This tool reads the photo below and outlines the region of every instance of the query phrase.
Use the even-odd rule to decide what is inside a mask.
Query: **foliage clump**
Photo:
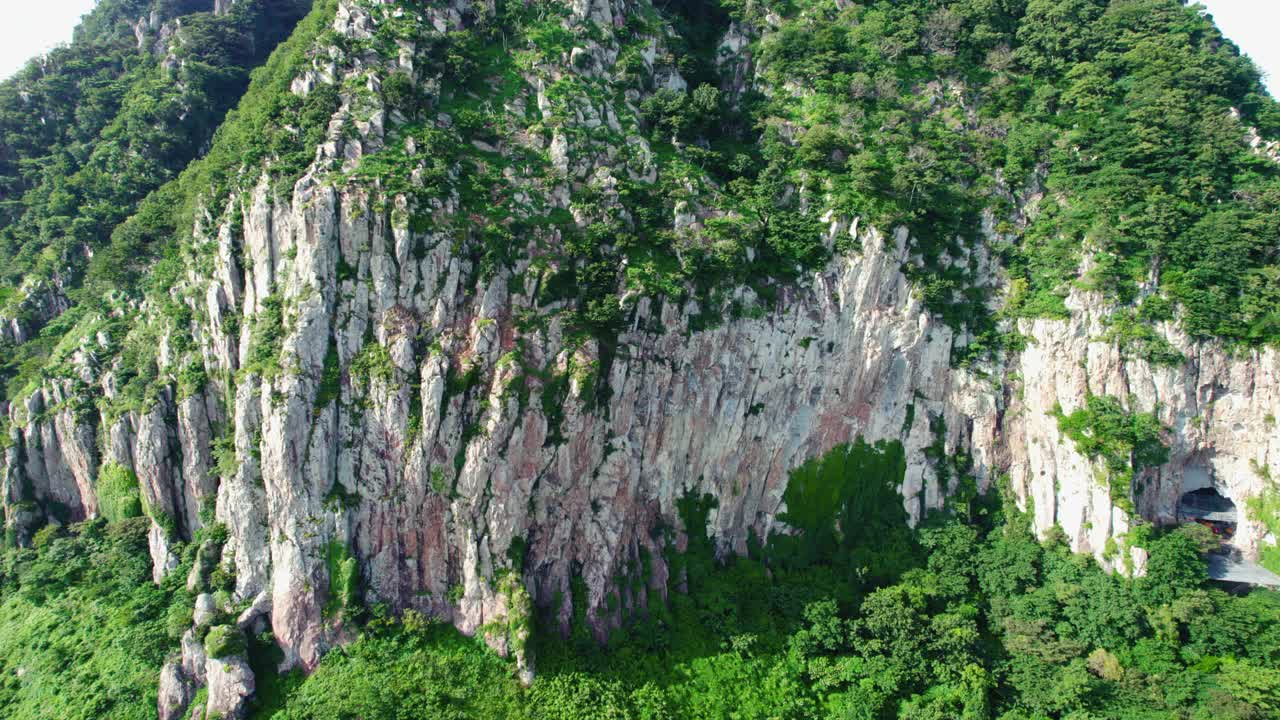
[[[290,695],[286,706],[273,717],[283,720],[337,720],[350,717],[375,718],[418,717],[479,718],[494,719],[524,717],[520,701],[521,691],[506,662],[482,648],[478,640],[463,637],[452,628],[415,614],[406,614],[403,624],[375,615],[365,636],[343,651],[328,654],[318,669]]]
[[[910,562],[912,542],[906,529],[908,516],[899,490],[905,477],[906,461],[902,445],[896,441],[871,444],[859,438],[852,443],[838,446],[823,456],[810,460],[791,472],[784,496],[787,510],[778,518],[799,532],[795,535],[776,534],[769,538],[769,549],[774,560],[801,567],[816,563],[847,567],[850,573],[864,573],[876,578],[887,579],[896,576],[903,564]]]
[[[279,372],[285,329],[285,324],[283,303],[279,295],[271,295],[263,298],[258,314],[254,318],[249,340],[249,348],[247,360],[243,367],[244,372],[257,373],[269,377]]]
[[[108,463],[101,467],[95,489],[99,507],[99,514],[110,522],[114,522],[142,516],[143,512],[137,475],[132,470],[116,464]]]
[[[711,505],[704,499],[682,501],[688,544],[668,557],[669,584],[661,594],[648,584],[619,583],[619,591],[649,593],[644,611],[630,613],[604,648],[584,629],[585,615],[575,612],[574,631],[565,639],[554,616],[535,618],[531,651],[540,672],[531,689],[518,685],[512,664],[439,622],[411,612],[396,623],[380,605],[369,608],[362,633],[350,646],[328,653],[311,677],[275,676],[271,639],[247,638],[234,626],[215,625],[203,640],[212,658],[247,653],[266,695],[256,705],[284,718],[392,718],[411,707],[417,716],[526,720],[608,718],[782,718],[786,720],[857,717],[998,719],[1095,716],[1138,720],[1151,717],[1263,718],[1280,706],[1275,683],[1280,596],[1260,590],[1239,598],[1207,586],[1202,542],[1190,532],[1148,530],[1137,539],[1150,554],[1145,578],[1111,575],[1056,540],[1036,541],[1026,517],[989,496],[975,498],[967,519],[935,513],[915,532],[902,527],[906,553],[889,543],[879,559],[873,542],[861,561],[893,568],[891,573],[849,573],[839,557],[839,534],[822,536],[836,554],[817,553],[803,565],[783,546],[750,542],[748,556],[720,556],[706,529]],[[171,648],[170,617],[189,618],[191,599],[182,589],[182,568],[159,589],[150,582],[145,519],[135,518],[110,525],[97,521],[46,534],[35,550],[7,550],[0,561],[0,666],[26,668],[23,683],[0,683],[0,708],[8,718],[36,718],[52,701],[71,709],[66,717],[152,718],[158,666]],[[809,471],[865,490],[837,492],[833,504],[899,478],[900,449],[856,443],[812,464]],[[818,514],[816,501],[795,515],[805,534],[837,519],[837,513]],[[341,550],[330,550],[331,566],[340,567],[349,559]],[[518,592],[517,576],[504,578],[502,592]],[[70,651],[81,660],[69,666],[58,660]]]
[[[218,659],[244,655],[247,646],[244,634],[236,625],[215,625],[209,629],[205,637],[204,644],[205,652],[209,658]]]
[[[1250,519],[1263,525],[1272,537],[1280,538],[1280,485],[1268,478],[1264,478],[1263,490],[1257,496],[1246,499],[1245,506]],[[1273,572],[1280,573],[1280,545],[1264,545],[1261,549],[1261,563]]]
[[[395,378],[395,365],[387,348],[378,342],[374,341],[366,344],[355,358],[351,362],[350,373],[353,378],[370,381],[378,381],[384,383],[389,383]]]
[[[1132,720],[1159,717],[1267,717],[1280,703],[1275,684],[1280,595],[1260,590],[1240,598],[1209,587],[1197,539],[1181,531],[1148,534],[1143,542],[1150,555],[1147,578],[1113,576],[1057,541],[1039,542],[1029,531],[1029,520],[990,496],[977,499],[971,522],[936,514],[909,537],[916,550],[893,580],[851,576],[822,560],[802,568],[774,563],[768,556],[716,558],[714,545],[692,529],[708,508],[702,500],[688,503],[690,538],[684,567],[698,569],[673,578],[666,600],[654,594],[646,611],[633,615],[603,648],[577,626],[566,640],[553,617],[536,632],[533,650],[540,671],[531,688],[522,691],[512,676],[513,667],[452,630],[408,612],[402,623],[387,623],[376,609],[366,634],[349,648],[326,656],[315,673],[294,690],[283,707],[287,718],[396,717],[388,702],[437,713],[452,707],[458,717],[541,720],[596,720],[600,718],[814,719],[867,718],[1010,720],[1025,718],[1105,717]]]
[[[250,83],[250,74],[293,29],[307,9],[302,2],[239,2],[223,15],[214,15],[208,3],[156,3],[149,0],[101,0],[85,18],[71,45],[55,49],[0,85],[0,208],[0,313],[17,320],[34,336],[51,317],[41,308],[63,292],[81,309],[97,310],[112,291],[133,294],[172,279],[171,272],[147,272],[180,232],[189,234],[195,213],[189,186],[183,187],[180,176],[204,151]],[[0,378],[31,377],[31,365],[49,361],[49,343],[20,343],[0,367]],[[153,28],[140,48],[133,24],[151,14],[177,32],[153,54],[157,28]],[[9,398],[26,382],[10,382]],[[165,63],[172,51],[174,64]]]
[[[325,607],[326,615],[333,616],[340,612],[350,609],[358,609],[360,602],[360,574],[358,562],[352,555],[344,543],[334,540],[325,547],[325,562],[329,578],[329,599]]]
[[[159,587],[152,582],[147,539],[149,520],[135,516],[108,524],[102,519],[66,527],[35,549],[5,549],[0,552],[0,715],[11,720],[39,720],[50,716],[50,708],[57,708],[57,716],[71,720],[110,717],[125,720],[153,720],[156,716],[156,693],[160,666],[177,643],[167,632],[170,617],[190,610],[193,601],[182,586],[186,574],[178,569]]]
[[[1153,413],[1132,412],[1125,410],[1118,398],[1107,396],[1088,395],[1084,406],[1066,415],[1060,408],[1056,409],[1059,429],[1073,441],[1079,451],[1090,458],[1103,461],[1109,473],[1112,501],[1133,511],[1129,493],[1131,484],[1136,475],[1146,468],[1157,467],[1168,461],[1169,449],[1162,439],[1165,428]]]

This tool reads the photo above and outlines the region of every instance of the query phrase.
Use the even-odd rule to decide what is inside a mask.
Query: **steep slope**
[[[148,520],[136,518],[110,524],[100,519],[81,526],[76,538],[57,537],[55,532],[44,533],[34,547],[8,552],[0,566],[0,707],[7,720],[31,720],[55,716],[69,720],[109,717],[121,720],[155,719],[159,670],[175,641],[169,630],[175,623],[181,631],[184,613],[189,616],[192,598],[182,593],[179,577],[160,588],[151,583],[151,562],[147,552]]]
[[[162,2],[150,0],[108,0],[95,5],[72,43],[32,62],[13,79],[0,85],[0,117],[4,117],[0,154],[0,188],[4,223],[0,230],[0,298],[0,343],[10,351],[2,370],[9,398],[35,378],[66,326],[39,337],[43,326],[77,303],[93,305],[101,294],[114,288],[130,289],[129,267],[143,268],[149,258],[137,256],[137,238],[128,253],[103,253],[117,227],[138,208],[139,202],[205,152],[215,129],[246,88],[250,73],[290,31],[306,9],[306,3],[293,0]]]
[[[1276,544],[1270,469],[1280,457],[1280,357],[1275,348],[1278,168],[1268,149],[1278,115],[1251,68],[1196,11],[1162,0],[975,3],[685,3],[670,8],[638,0],[413,3],[338,0],[319,3],[258,75],[201,160],[144,203],[99,253],[144,276],[116,280],[127,289],[76,305],[40,374],[14,397],[3,477],[7,528],[22,543],[43,523],[76,521],[130,502],[152,519],[150,542],[157,580],[180,565],[181,543],[200,545],[188,585],[206,611],[269,624],[289,666],[310,668],[347,635],[346,616],[360,600],[441,616],[523,659],[531,606],[549,611],[567,626],[577,601],[600,638],[647,602],[647,593],[619,590],[635,577],[665,593],[668,549],[688,541],[680,509],[687,499],[713,498],[706,526],[722,555],[837,521],[840,506],[800,509],[791,470],[859,438],[903,460],[867,465],[897,488],[910,521],[978,490],[1007,486],[1044,535],[1061,526],[1072,547],[1124,572],[1142,572],[1141,521],[1173,522],[1182,492],[1211,483],[1243,510],[1236,543],[1253,556]],[[241,659],[198,658],[200,622],[165,675],[172,708],[185,708],[197,684],[208,683],[209,711],[236,712],[253,676]],[[215,569],[234,578],[231,591],[211,583]],[[1105,424],[1088,414],[1103,406],[1121,422]]]

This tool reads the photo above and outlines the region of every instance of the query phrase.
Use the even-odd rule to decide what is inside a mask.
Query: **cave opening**
[[[1186,492],[1180,498],[1178,508],[1178,522],[1196,522],[1208,528],[1223,541],[1230,542],[1236,531],[1238,518],[1235,503],[1217,491],[1214,486],[1200,488]]]

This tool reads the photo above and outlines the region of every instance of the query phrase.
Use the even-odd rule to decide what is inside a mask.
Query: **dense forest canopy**
[[[137,212],[143,199],[169,182],[207,150],[216,129],[247,88],[250,74],[289,33],[308,8],[293,0],[255,0],[237,3],[224,15],[212,14],[213,0],[103,0],[85,18],[72,43],[32,62],[0,88],[0,312],[34,335],[70,307],[76,312],[35,338],[9,336],[4,340],[18,351],[5,357],[5,379],[19,373],[24,379],[11,383],[9,397],[47,364],[51,350],[83,311],[95,312],[106,293],[138,293],[137,275],[122,272],[122,267],[146,258],[130,257],[138,248],[125,221]],[[177,194],[172,187],[141,208],[155,250],[175,240],[176,226],[168,216]],[[79,291],[94,255],[99,269],[84,291]],[[111,238],[124,236],[125,252],[110,253]]]

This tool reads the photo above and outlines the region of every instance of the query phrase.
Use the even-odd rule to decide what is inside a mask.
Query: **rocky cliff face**
[[[1129,358],[1112,342],[1100,341],[1109,307],[1098,297],[1082,293],[1072,296],[1073,318],[1069,321],[1024,321],[1022,329],[1032,342],[1010,365],[1009,406],[1003,417],[1008,472],[1021,500],[1034,509],[1038,529],[1061,525],[1077,550],[1092,553],[1107,561],[1106,542],[1129,531],[1135,519],[1114,506],[1105,484],[1091,481],[1096,469],[1058,432],[1055,406],[1071,411],[1089,394],[1125,397],[1137,408],[1155,413],[1167,428],[1171,451],[1169,462],[1139,478],[1136,486],[1145,488],[1134,497],[1139,516],[1159,523],[1176,522],[1178,500],[1184,492],[1212,486],[1235,503],[1241,514],[1236,544],[1248,554],[1256,555],[1261,545],[1276,542],[1256,517],[1244,511],[1247,499],[1270,491],[1270,471],[1280,457],[1280,435],[1275,428],[1280,357],[1274,349],[1231,354],[1214,345],[1190,342],[1171,325],[1162,330],[1187,361],[1175,366],[1156,366],[1139,359]]]
[[[1043,534],[1061,526],[1073,547],[1125,572],[1141,571],[1143,552],[1124,541],[1138,519],[1169,523],[1183,491],[1212,484],[1238,504],[1269,490],[1264,468],[1280,466],[1280,355],[1274,349],[1236,353],[1185,338],[1171,322],[1159,329],[1186,361],[1161,367],[1129,356],[1105,335],[1106,299],[1079,291],[1070,297],[1071,320],[1019,320],[1026,348],[966,367],[953,366],[953,349],[970,341],[928,311],[903,269],[919,262],[906,229],[886,231],[817,207],[830,261],[781,289],[773,306],[748,287],[731,291],[738,312],[706,326],[700,302],[627,295],[624,326],[608,343],[573,331],[562,300],[547,299],[559,230],[530,226],[514,238],[511,264],[486,264],[461,226],[475,220],[455,190],[420,206],[412,193],[352,180],[367,159],[394,151],[421,188],[434,153],[387,130],[406,119],[374,93],[394,71],[414,77],[417,92],[431,98],[440,79],[417,70],[425,47],[408,32],[391,53],[375,50],[379,28],[412,15],[395,4],[342,0],[331,25],[343,43],[320,47],[292,88],[300,96],[333,84],[343,88],[340,106],[308,172],[290,186],[275,182],[269,170],[226,195],[208,197],[187,252],[189,272],[171,295],[190,311],[191,350],[163,334],[155,348],[160,371],[200,378],[168,384],[138,408],[100,411],[87,398],[117,396],[122,361],[98,362],[118,338],[87,335],[72,357],[73,376],[51,379],[13,408],[3,478],[7,526],[22,540],[46,518],[64,522],[98,515],[97,477],[106,463],[132,469],[154,524],[151,544],[157,579],[179,564],[174,546],[217,522],[226,536],[205,540],[187,586],[213,607],[212,570],[234,575],[234,586],[210,612],[247,607],[240,628],[268,619],[288,666],[312,667],[344,634],[342,617],[353,569],[366,601],[429,612],[522,658],[530,600],[568,620],[577,586],[601,635],[647,601],[618,580],[642,573],[655,590],[666,589],[662,527],[684,533],[676,503],[691,493],[718,501],[707,528],[723,553],[745,552],[748,538],[787,530],[778,520],[790,469],[854,438],[900,440],[909,460],[900,495],[912,520],[944,504],[958,482],[931,447],[964,464],[980,486],[1006,485]],[[533,57],[503,106],[516,127],[473,148],[490,161],[526,153],[551,167],[546,173],[506,163],[488,189],[531,217],[538,197],[584,226],[593,218],[579,198],[589,191],[600,207],[617,207],[619,179],[652,184],[658,173],[649,142],[630,131],[644,95],[685,82],[665,51],[662,29],[620,39],[639,6],[618,0],[572,0],[562,23],[574,40],[568,64]],[[1059,431],[1055,411],[1078,408],[1090,394],[1115,395],[1167,425],[1170,461],[1139,478],[1135,517],[1115,504],[1100,467]],[[165,673],[162,706],[184,709],[196,684],[210,684],[210,710],[235,714],[253,685],[245,664],[210,658],[193,638]],[[493,8],[457,0],[430,4],[413,21],[435,31],[459,30]],[[753,79],[742,28],[734,27],[719,46],[726,93],[738,92]],[[670,223],[690,235],[718,216],[705,190],[692,188]],[[1006,286],[998,266],[980,249],[961,259],[997,297]],[[1277,540],[1246,516],[1237,541],[1249,553]],[[628,52],[640,59],[639,82],[616,66]],[[151,298],[120,313],[157,314],[161,299]],[[445,131],[458,120],[442,108],[429,121]],[[613,83],[614,95],[580,90]]]

